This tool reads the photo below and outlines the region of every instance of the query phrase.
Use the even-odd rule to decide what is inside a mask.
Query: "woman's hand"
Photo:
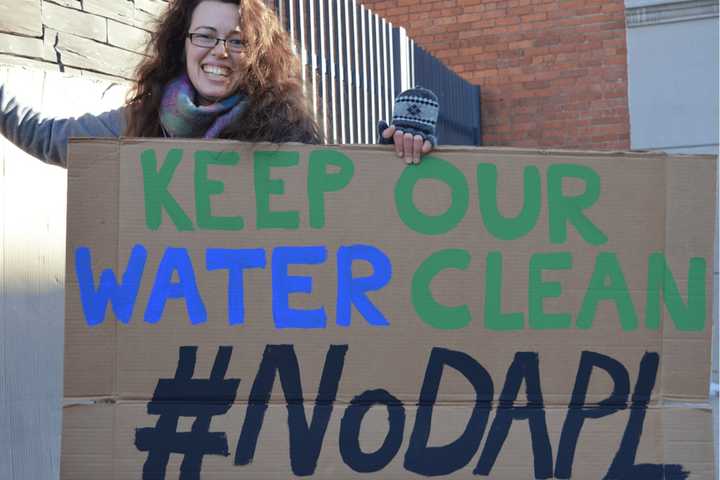
[[[382,131],[381,136],[388,141],[392,138],[395,148],[396,153],[400,158],[404,158],[406,164],[419,164],[421,160],[421,156],[431,152],[433,148],[432,143],[428,140],[423,140],[422,135],[414,135],[410,133],[404,133],[401,129],[397,129],[393,124]]]
[[[378,129],[380,134],[379,143],[383,144],[394,143],[397,156],[405,160],[406,164],[419,164],[423,155],[431,152],[437,143],[436,128],[439,112],[439,104],[438,99],[434,92],[419,86],[401,92],[395,99],[393,111],[392,126],[382,119],[378,124]]]

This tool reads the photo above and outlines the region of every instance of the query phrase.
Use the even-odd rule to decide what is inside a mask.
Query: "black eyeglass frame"
[[[201,48],[206,48],[211,49],[216,47],[219,42],[223,42],[223,48],[229,52],[239,53],[245,50],[245,44],[240,39],[234,38],[222,38],[200,32],[189,32],[186,37],[190,39],[191,44]],[[210,40],[214,40],[213,45],[201,45],[196,42],[198,37],[204,37]],[[237,40],[241,44],[238,46],[234,47],[227,42],[232,40]]]

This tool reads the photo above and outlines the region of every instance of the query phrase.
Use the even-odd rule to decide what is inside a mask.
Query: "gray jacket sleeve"
[[[27,107],[19,105],[14,98],[6,93],[0,84],[0,133],[15,145],[29,154],[38,158],[48,163],[66,167],[67,145],[69,137],[120,137],[125,129],[124,107],[106,112],[99,115],[86,114],[77,118],[44,118],[38,113]]]

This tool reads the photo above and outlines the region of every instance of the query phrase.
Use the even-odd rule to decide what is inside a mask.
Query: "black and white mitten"
[[[434,148],[437,144],[436,127],[439,110],[439,103],[436,94],[428,89],[417,86],[399,94],[395,100],[393,114],[392,125],[403,132],[422,136],[424,140],[429,140]],[[385,139],[382,135],[383,131],[390,126],[384,121],[380,121],[378,127],[381,144],[394,144],[393,138]]]

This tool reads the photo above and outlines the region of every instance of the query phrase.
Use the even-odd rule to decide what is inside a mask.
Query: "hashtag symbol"
[[[209,432],[211,417],[225,414],[231,407],[235,399],[240,379],[224,379],[232,352],[232,347],[226,346],[219,347],[209,379],[193,379],[196,361],[197,347],[182,346],[179,350],[179,359],[175,377],[170,379],[159,379],[152,399],[147,406],[148,415],[160,415],[155,426],[136,429],[135,444],[138,450],[149,453],[143,468],[143,480],[164,480],[169,457],[171,453],[184,455],[180,470],[180,480],[200,479],[200,473],[203,455],[229,455],[227,438],[225,432]],[[179,417],[191,417],[195,419],[190,432],[177,432]]]

